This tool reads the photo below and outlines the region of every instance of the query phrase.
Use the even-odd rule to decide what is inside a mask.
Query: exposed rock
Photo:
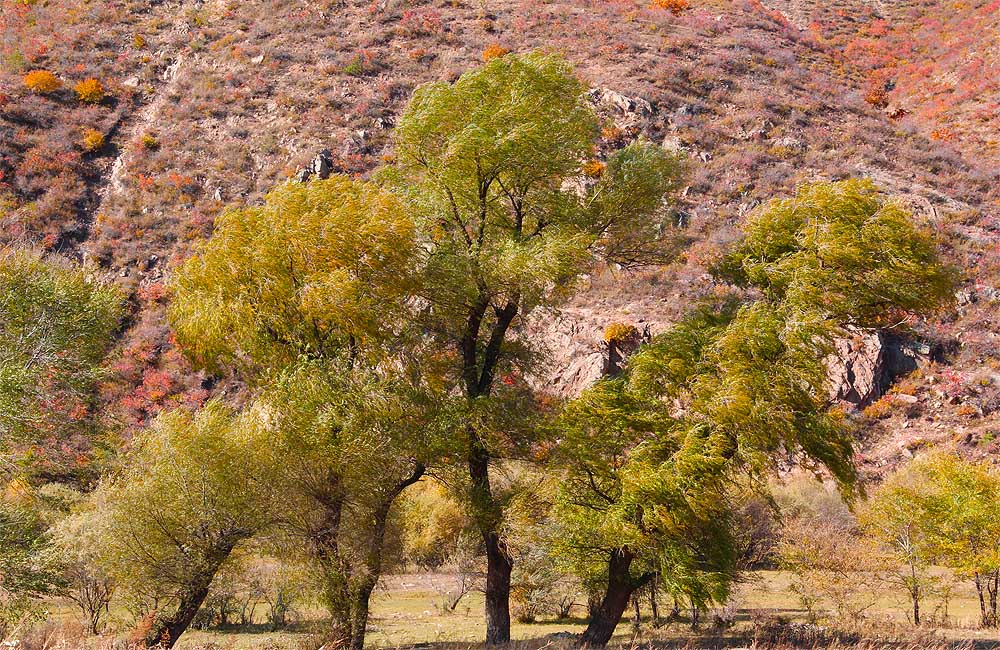
[[[305,182],[314,176],[320,179],[325,179],[329,177],[333,169],[334,163],[331,152],[327,149],[322,149],[308,166],[299,170],[294,177],[297,182]]]
[[[596,88],[589,92],[590,99],[595,103],[615,108],[621,113],[630,114],[636,114],[644,116],[651,116],[654,112],[654,108],[649,102],[641,98],[635,97],[630,97],[606,88]]]
[[[839,339],[836,343],[836,351],[828,360],[828,374],[831,387],[830,398],[860,408],[873,403],[886,393],[896,378],[914,370],[920,365],[932,359],[932,349],[929,345],[908,340],[895,334],[859,332],[850,338]]]

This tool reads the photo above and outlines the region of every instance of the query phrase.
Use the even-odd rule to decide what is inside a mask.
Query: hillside
[[[695,1],[678,15],[631,0],[358,1],[218,0],[104,2],[2,0],[3,63],[0,73],[0,220],[4,240],[24,239],[94,261],[134,292],[134,316],[113,364],[118,376],[105,387],[113,416],[132,429],[169,404],[201,402],[215,387],[213,380],[191,371],[172,345],[164,318],[164,278],[226,207],[259,200],[272,185],[293,176],[326,149],[333,171],[364,174],[392,155],[389,139],[394,121],[414,87],[428,80],[453,78],[481,62],[484,49],[496,45],[517,52],[546,47],[561,51],[576,64],[608,122],[602,135],[608,150],[640,136],[688,153],[691,179],[675,219],[693,241],[684,258],[670,269],[627,275],[604,269],[553,324],[527,323],[528,332],[556,343],[551,373],[557,391],[570,394],[595,375],[605,325],[624,320],[661,329],[695,298],[713,290],[701,264],[738,234],[739,219],[762,202],[808,180],[868,176],[912,204],[918,217],[945,237],[950,257],[968,273],[956,320],[934,326],[916,323],[922,368],[897,388],[900,394],[860,418],[866,435],[864,454],[873,470],[898,461],[921,445],[960,443],[973,453],[992,452],[1000,397],[994,304],[997,299],[1000,187],[988,135],[996,133],[995,80],[986,71],[997,51],[973,51],[996,26],[997,3],[966,3],[945,18],[928,15],[932,2]],[[25,88],[23,76],[32,69],[51,69],[63,82],[62,88],[44,96]],[[895,81],[888,98],[910,114],[892,116],[866,100],[870,84]],[[101,81],[108,95],[97,105],[78,101],[72,86],[90,77]],[[97,130],[107,141],[97,148],[81,144],[85,129]],[[902,54],[902,41],[925,42],[927,47]],[[977,85],[958,90],[965,79]]]

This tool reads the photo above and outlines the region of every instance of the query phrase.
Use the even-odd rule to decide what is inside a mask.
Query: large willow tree
[[[394,133],[396,163],[382,175],[404,195],[424,252],[419,295],[427,307],[418,313],[423,327],[446,352],[445,378],[464,395],[466,418],[454,435],[463,450],[470,509],[484,541],[487,556],[486,595],[487,645],[503,644],[510,640],[509,596],[513,556],[502,535],[503,505],[491,480],[491,465],[524,447],[515,430],[492,431],[477,424],[477,414],[494,410],[489,404],[507,399],[497,377],[525,371],[526,343],[513,334],[535,310],[557,304],[573,291],[578,275],[591,269],[597,255],[624,266],[663,261],[675,250],[676,240],[664,237],[665,201],[680,182],[681,161],[657,146],[639,141],[609,156],[601,179],[585,183],[583,168],[596,154],[600,123],[585,96],[587,88],[564,59],[552,55],[536,53],[499,57],[449,83],[435,82],[417,88]]]
[[[659,574],[661,584],[700,603],[724,598],[737,567],[725,495],[736,474],[757,478],[772,470],[777,459],[791,453],[812,470],[829,472],[846,491],[854,483],[853,442],[844,416],[829,405],[825,361],[845,328],[892,328],[918,316],[930,315],[950,302],[956,274],[937,258],[934,239],[918,227],[899,202],[884,197],[866,180],[799,187],[794,198],[769,202],[745,224],[745,236],[719,266],[718,275],[748,289],[741,298],[699,308],[630,358],[625,378],[600,382],[568,407],[563,417],[561,457],[567,470],[558,511],[565,533],[556,543],[563,555],[586,575],[600,574],[607,580],[603,601],[580,640],[583,646],[604,646],[610,639],[633,592]]]
[[[248,415],[253,426],[266,433],[283,462],[273,481],[284,488],[287,501],[275,521],[307,540],[325,603],[333,618],[332,638],[345,640],[356,649],[363,647],[370,595],[380,575],[385,526],[395,497],[423,475],[431,448],[433,401],[420,340],[406,318],[419,270],[416,228],[401,199],[376,185],[338,176],[305,184],[284,184],[269,194],[262,205],[233,210],[218,220],[215,232],[179,270],[174,282],[175,298],[170,314],[179,343],[196,361],[211,369],[236,368],[257,395]]]

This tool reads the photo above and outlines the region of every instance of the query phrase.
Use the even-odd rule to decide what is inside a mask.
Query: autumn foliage
[[[482,58],[485,63],[493,59],[502,57],[511,52],[509,49],[504,47],[497,43],[493,43],[483,50],[482,54]]]
[[[689,0],[651,0],[650,8],[667,10],[676,15],[678,15],[689,8],[690,4]]]
[[[37,94],[50,94],[60,89],[62,85],[61,81],[51,72],[46,70],[33,70],[26,74],[23,80],[26,87],[33,92]]]
[[[76,84],[74,88],[76,95],[80,101],[88,103],[98,103],[102,101],[106,93],[103,85],[98,79],[90,78]]]

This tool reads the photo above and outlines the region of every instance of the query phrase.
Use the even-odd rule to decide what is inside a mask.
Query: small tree
[[[55,556],[51,552],[44,522],[35,510],[27,505],[10,499],[9,495],[0,496],[0,587],[0,640],[5,640],[22,624],[37,616],[39,599],[59,593],[63,585]]]
[[[113,340],[113,335],[124,313],[124,296],[115,287],[92,280],[84,271],[57,257],[44,257],[29,250],[0,250],[0,471],[12,471],[21,457],[17,453],[23,444],[57,447],[54,440],[69,440],[76,436],[88,438],[94,426],[92,406],[96,403],[95,384],[100,375],[99,366]],[[58,457],[52,457],[47,470],[50,478],[74,471]]]
[[[990,627],[998,625],[997,603],[1000,580],[1000,508],[995,497],[1000,487],[1000,474],[988,463],[966,461],[950,453],[937,453],[914,461],[887,484],[884,499],[897,498],[890,511],[881,498],[876,501],[873,515],[884,512],[888,520],[883,526],[886,531],[896,530],[896,538],[902,533],[908,549],[917,556],[914,562],[932,560],[954,570],[957,574],[973,581],[979,600],[981,625]]]
[[[900,569],[896,572],[894,581],[907,592],[911,606],[911,620],[916,625],[921,625],[921,603],[933,590],[938,581],[929,569],[934,560],[933,550],[924,511],[920,506],[920,494],[928,489],[922,484],[926,479],[917,468],[908,467],[894,474],[881,485],[859,511],[859,520],[864,530],[887,550]]]
[[[141,639],[146,646],[173,646],[192,621],[209,592],[212,580],[237,546],[267,525],[272,502],[267,468],[272,463],[267,440],[253,437],[256,429],[243,423],[219,402],[211,402],[198,412],[176,411],[162,414],[134,444],[121,471],[106,478],[94,495],[92,512],[82,513],[97,529],[99,563],[122,589],[154,589],[159,609],[150,613],[151,623]]]

